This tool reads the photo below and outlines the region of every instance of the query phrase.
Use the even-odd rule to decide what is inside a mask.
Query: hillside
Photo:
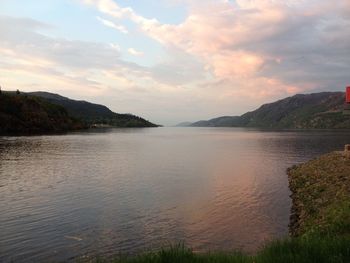
[[[186,127],[191,126],[192,123],[190,122],[182,122],[174,126],[177,127]]]
[[[2,92],[0,95],[0,134],[5,135],[39,134],[46,133],[55,133],[84,128],[84,125],[79,121],[69,116],[66,110],[61,106],[52,104],[42,99],[33,96],[21,95],[14,93]]]
[[[350,116],[343,115],[342,111],[344,106],[345,96],[344,92],[321,92],[323,93],[303,94],[299,94],[271,103],[262,105],[260,108],[251,112],[248,112],[240,116],[229,116],[221,117],[209,120],[192,123],[191,126],[196,127],[251,127],[274,128],[320,129],[329,128],[350,128]]]
[[[104,124],[116,127],[156,127],[158,126],[140,117],[134,115],[128,114],[123,114],[115,113],[105,106],[84,101],[79,101],[70,99],[56,94],[45,92],[32,92],[26,94],[43,98],[51,103],[64,107],[67,111],[69,115],[80,120],[87,125],[98,124]]]
[[[334,152],[319,157],[306,163],[298,165],[288,169],[289,184],[292,193],[291,197],[293,202],[290,226],[290,231],[293,236],[311,235],[315,232],[334,236],[339,235],[350,235],[350,159],[342,152]]]
[[[222,117],[220,117],[209,120],[208,121],[204,120],[193,123],[190,125],[188,126],[197,127],[234,127],[238,126],[240,116],[224,116]]]

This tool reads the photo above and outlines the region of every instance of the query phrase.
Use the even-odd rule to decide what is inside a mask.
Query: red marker
[[[350,87],[349,85],[346,89],[346,103],[349,103],[350,105]]]

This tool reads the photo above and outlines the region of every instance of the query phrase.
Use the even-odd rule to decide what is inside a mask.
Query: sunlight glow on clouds
[[[279,0],[168,0],[168,12],[172,12],[171,5],[182,5],[188,14],[182,22],[175,24],[162,23],[155,17],[146,17],[135,11],[137,6],[123,6],[129,2],[114,0],[71,0],[84,16],[93,16],[98,24],[110,31],[107,39],[97,39],[93,42],[54,37],[57,26],[28,17],[15,18],[0,9],[0,77],[2,82],[13,89],[34,90],[42,89],[59,92],[79,98],[82,93],[87,99],[106,104],[114,110],[139,114],[153,121],[165,124],[173,124],[180,121],[214,117],[219,115],[240,114],[263,103],[297,93],[327,90],[341,90],[349,83],[350,61],[350,2],[346,0],[291,0],[287,1]],[[145,40],[158,43],[160,57],[149,51]],[[148,60],[150,66],[141,66],[143,60]],[[20,5],[20,1],[10,1],[14,5]],[[95,34],[86,28],[86,34]]]

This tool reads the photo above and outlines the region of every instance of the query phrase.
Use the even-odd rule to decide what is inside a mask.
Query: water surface
[[[56,136],[12,137],[0,137],[0,262],[38,262],[74,260],[78,257],[99,255],[108,256],[124,253],[131,254],[150,249],[155,249],[170,243],[183,242],[197,251],[241,249],[252,252],[268,240],[285,236],[288,232],[290,202],[286,168],[330,151],[342,149],[344,144],[350,141],[349,131],[314,131],[310,132],[282,131],[265,131],[229,128],[152,128],[148,129],[114,129],[100,130]]]

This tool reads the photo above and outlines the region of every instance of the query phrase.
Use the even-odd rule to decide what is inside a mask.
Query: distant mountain
[[[26,95],[18,94],[14,92],[6,92],[2,91],[0,95],[0,135],[17,135],[32,134],[55,133],[84,128],[84,125],[78,120],[70,116],[66,110],[61,106],[53,104],[43,99],[36,97]]]
[[[236,126],[237,122],[240,117],[236,116],[225,116],[221,117],[218,117],[213,119],[207,120],[203,120],[196,122],[193,123],[189,126],[196,127],[232,127]]]
[[[112,126],[117,127],[156,127],[158,126],[140,117],[130,114],[123,114],[115,113],[105,106],[84,101],[79,101],[70,99],[56,94],[45,92],[33,92],[29,93],[26,93],[32,96],[40,97],[45,99],[51,103],[64,107],[67,111],[69,115],[75,118],[80,120],[87,125],[99,124],[103,124]]]
[[[273,128],[321,129],[330,128],[350,128],[350,115],[343,115],[343,110],[345,99],[345,93],[341,92],[320,92],[322,93],[304,94],[299,94],[271,103],[262,105],[260,108],[251,112],[248,112],[240,116],[229,116],[221,117],[205,121],[200,121],[190,124],[194,127],[250,127]]]
[[[174,126],[177,127],[187,127],[191,126],[192,123],[190,122],[182,122]]]

